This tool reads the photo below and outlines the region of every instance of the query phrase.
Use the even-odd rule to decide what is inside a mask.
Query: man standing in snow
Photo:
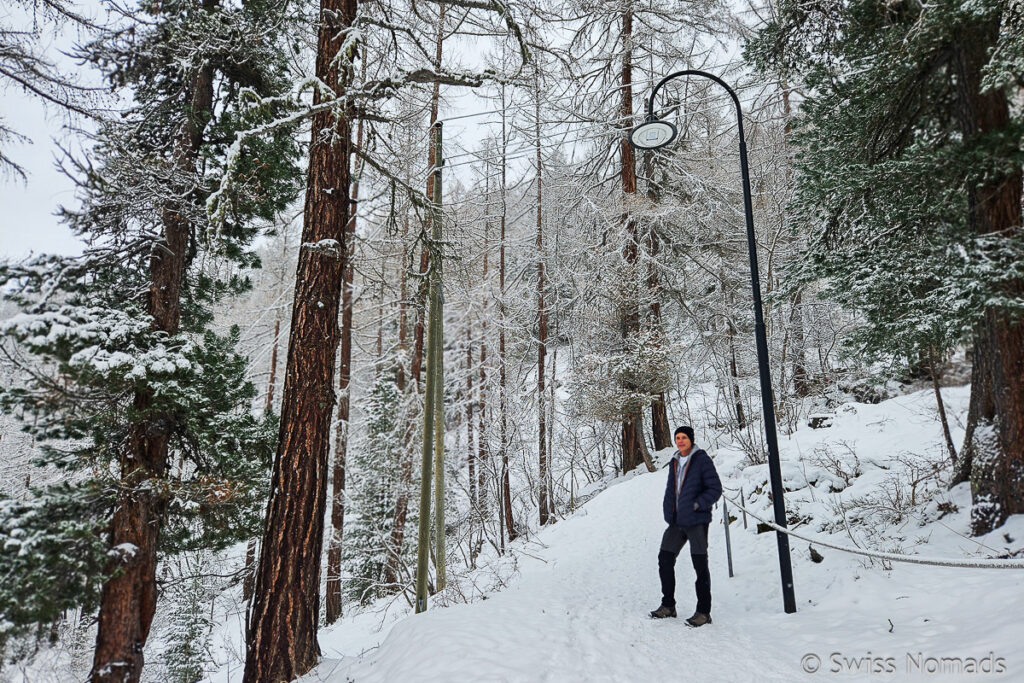
[[[722,493],[722,486],[713,462],[704,450],[694,447],[694,430],[688,426],[681,426],[675,430],[674,438],[677,448],[669,467],[668,479],[663,504],[664,518],[668,526],[662,538],[658,560],[663,597],[661,606],[650,614],[655,618],[676,617],[674,562],[684,546],[689,541],[691,559],[696,575],[695,585],[697,601],[695,614],[686,620],[689,625],[698,627],[711,622],[711,591],[707,549],[708,532],[711,519],[711,509]]]

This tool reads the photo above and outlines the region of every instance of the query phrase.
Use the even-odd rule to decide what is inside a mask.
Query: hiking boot
[[[652,618],[663,618],[670,617],[674,618],[678,616],[674,607],[669,607],[665,605],[662,605],[656,610],[649,613]]]
[[[695,612],[694,615],[686,620],[687,624],[693,627],[699,627],[712,622],[711,616],[705,613]]]

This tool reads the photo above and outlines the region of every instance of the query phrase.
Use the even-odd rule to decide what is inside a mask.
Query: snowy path
[[[775,535],[733,523],[731,529],[736,577],[728,578],[721,508],[716,509],[709,539],[715,623],[699,629],[688,628],[682,619],[652,620],[646,614],[660,603],[656,558],[662,530],[661,503],[665,472],[625,477],[524,546],[517,541],[518,572],[505,587],[472,604],[432,609],[421,615],[365,613],[319,633],[325,659],[302,683],[521,681],[717,681],[737,683],[769,681],[1024,681],[1024,649],[1020,644],[1024,615],[1024,570],[988,570],[896,564],[891,570],[866,565],[861,558],[824,548],[822,563],[811,563],[807,542],[793,540],[792,553],[798,613],[783,614]],[[843,495],[849,498],[881,487],[901,453],[942,449],[929,391],[839,411],[830,430],[801,430],[780,445],[786,482],[788,510],[829,520],[830,480],[824,476],[812,487],[806,480],[815,473],[805,457],[827,441],[839,452],[858,453],[865,471]],[[998,553],[1024,544],[1024,514],[984,538],[968,539],[970,496],[966,484],[937,495],[953,512],[923,526],[913,518],[888,529],[878,545],[933,557],[967,557],[980,551],[979,540]],[[757,467],[741,468],[740,454],[720,452],[715,459],[727,488],[746,483],[748,496],[764,473]],[[684,554],[677,564],[679,613],[688,617],[694,605],[692,567]],[[957,412],[966,410],[967,388],[948,389]],[[844,530],[827,538],[845,545],[851,542]],[[815,522],[802,531],[824,539]]]
[[[573,517],[557,524],[539,537],[549,547],[539,553],[543,560],[521,559],[522,578],[509,589],[476,604],[431,610],[397,624],[379,649],[359,663],[326,661],[307,680],[347,681],[524,681],[673,680],[692,676],[699,680],[722,680],[724,661],[734,680],[787,680],[785,667],[765,665],[774,660],[763,643],[723,625],[732,622],[739,607],[725,600],[713,610],[716,623],[701,629],[690,629],[681,618],[657,621],[646,616],[660,601],[656,560],[663,524],[660,518],[663,472],[627,480],[603,493]],[[677,597],[682,618],[692,613],[692,568],[687,557],[681,555],[678,570],[680,585]],[[713,583],[725,595],[727,578],[723,548],[712,556]]]

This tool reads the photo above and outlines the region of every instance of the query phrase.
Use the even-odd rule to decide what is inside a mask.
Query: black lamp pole
[[[739,136],[739,146],[743,193],[755,320],[755,331],[765,432],[768,448],[768,457],[773,504],[776,525],[785,528],[787,523],[776,429],[776,421],[771,383],[765,325],[763,318],[762,304],[753,217],[747,154],[744,136],[742,111],[738,97],[731,87],[715,75],[697,70],[683,70],[668,75],[655,86],[649,98],[645,125],[659,121],[654,114],[654,103],[656,95],[665,83],[678,77],[695,76],[706,78],[718,83],[728,92],[736,107]],[[788,535],[776,531],[785,613],[794,613],[796,609]],[[667,145],[676,135],[673,127],[671,136],[655,146]],[[661,126],[670,125],[658,122]]]

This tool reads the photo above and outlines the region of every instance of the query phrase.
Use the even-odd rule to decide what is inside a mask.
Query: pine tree
[[[246,359],[235,352],[239,330],[220,336],[208,330],[213,303],[249,284],[218,264],[259,265],[246,245],[295,192],[295,150],[288,128],[246,143],[229,165],[237,179],[224,197],[232,206],[215,226],[207,219],[206,198],[229,170],[228,146],[236,129],[250,128],[282,112],[253,102],[282,92],[284,60],[272,36],[283,18],[268,2],[226,7],[182,0],[142,5],[139,13],[80,48],[79,56],[99,67],[113,88],[127,88],[134,100],[129,108],[101,125],[87,160],[67,158],[67,171],[78,179],[81,207],[63,210],[64,219],[90,246],[81,258],[45,257],[0,267],[0,279],[24,312],[4,324],[3,334],[30,380],[26,385],[0,388],[0,406],[20,416],[41,446],[39,462],[66,472],[61,483],[34,490],[27,501],[5,502],[2,529],[21,544],[2,544],[5,559],[23,566],[5,584],[4,608],[17,599],[23,608],[2,621],[8,634],[23,632],[33,623],[47,623],[69,607],[101,608],[92,680],[138,680],[156,602],[156,568],[161,556],[188,549],[221,547],[258,532],[275,420],[255,418],[250,409],[256,391],[246,379]]]
[[[751,45],[750,54],[766,69],[803,78],[807,95],[793,138],[801,150],[796,207],[800,219],[818,226],[801,279],[827,278],[830,295],[863,313],[867,323],[855,339],[863,353],[917,359],[966,341],[973,344],[972,396],[963,454],[974,496],[972,527],[982,534],[1024,508],[1024,385],[1019,374],[1024,360],[1024,237],[1020,226],[1024,117],[1008,103],[1021,94],[1022,19],[1019,2],[987,0],[966,5],[946,0],[938,3],[821,0],[810,3],[781,3],[779,15]]]
[[[212,625],[210,618],[209,604],[213,596],[204,582],[203,576],[194,572],[189,576],[181,577],[171,590],[176,609],[170,616],[170,627],[163,659],[166,664],[169,683],[195,683],[203,678]],[[198,560],[202,563],[204,553],[199,553]]]

